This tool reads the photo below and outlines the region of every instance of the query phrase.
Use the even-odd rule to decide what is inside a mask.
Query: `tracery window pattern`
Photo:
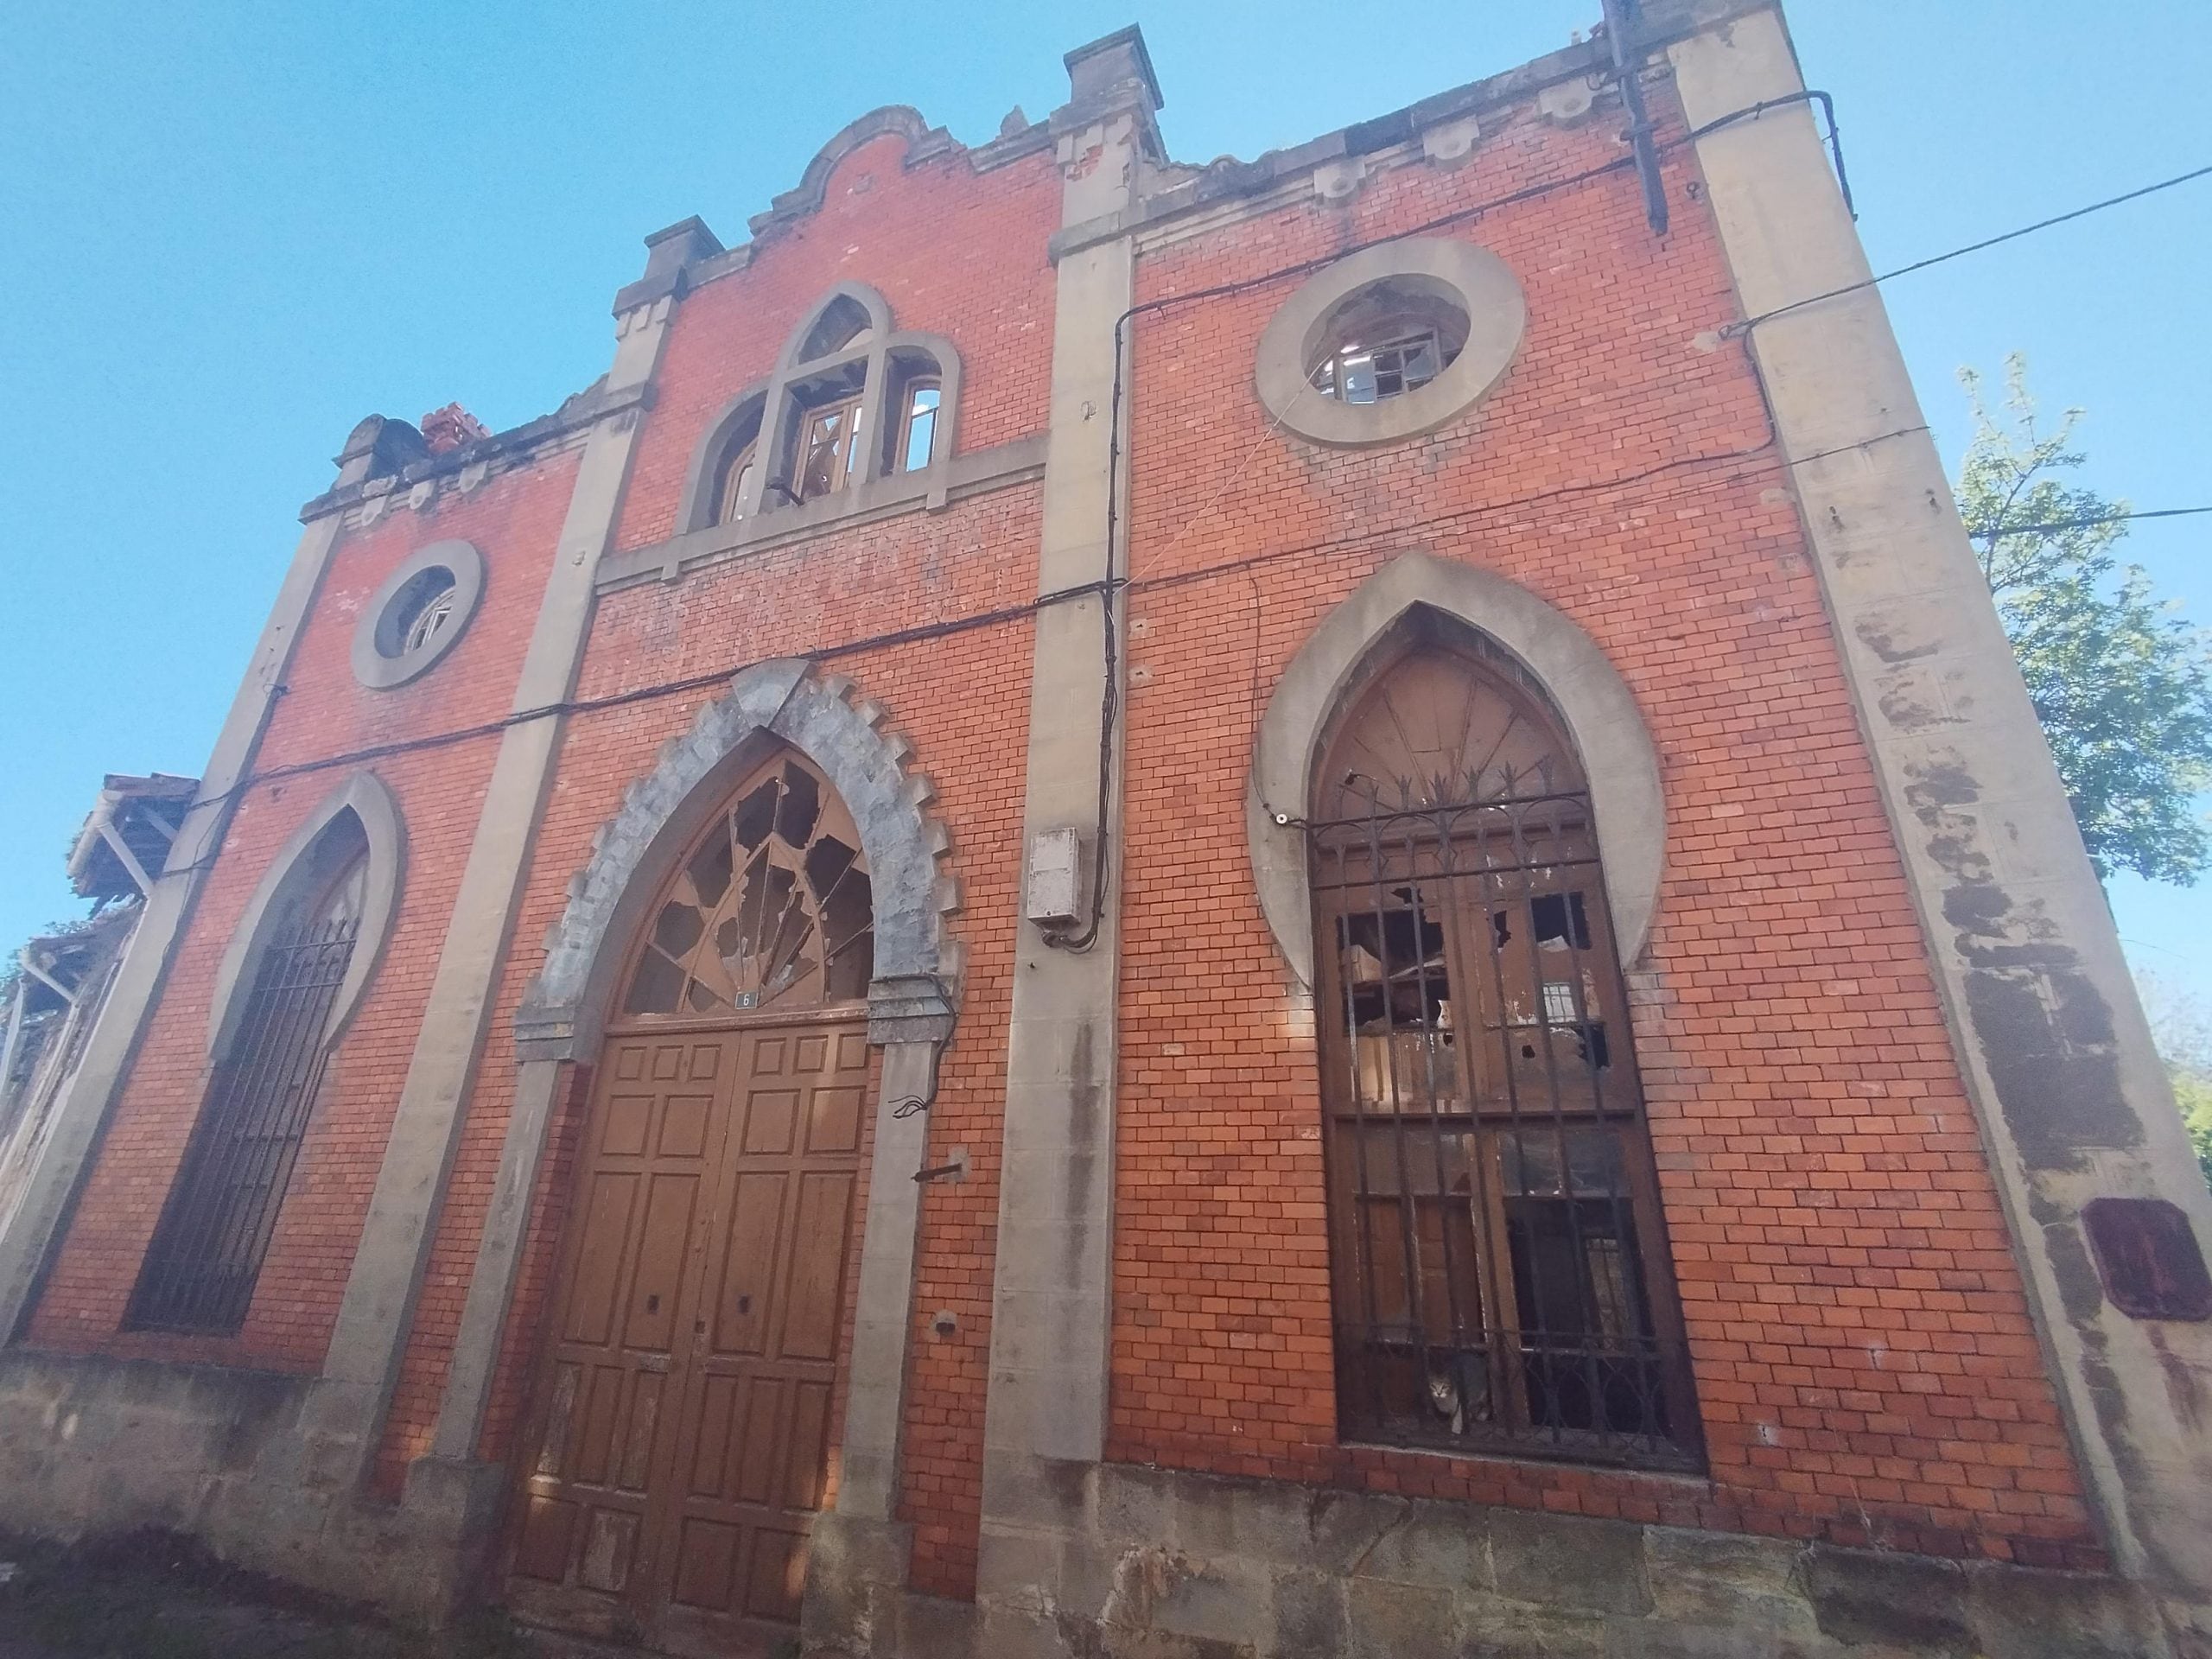
[[[368,846],[358,820],[349,813],[338,818],[307,855],[299,893],[254,957],[245,1002],[222,1056],[142,1267],[125,1318],[127,1328],[234,1335],[245,1321],[323,1077],[331,1011],[351,962],[361,925],[368,872]]]
[[[764,1009],[787,1010],[865,999],[873,971],[873,892],[857,830],[834,789],[798,755],[781,753],[736,793],[734,804],[717,815],[655,907],[622,1006],[626,1015],[708,1018]]]
[[[1477,639],[1426,639],[1368,684],[1326,747],[1308,835],[1316,905],[1338,1388],[1341,1431],[1353,1440],[1681,1467],[1696,1460],[1696,1427],[1586,785],[1571,745],[1523,671]]]

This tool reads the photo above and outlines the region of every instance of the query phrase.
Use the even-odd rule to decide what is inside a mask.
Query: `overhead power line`
[[[483,722],[252,772],[197,804],[235,798],[265,781],[497,735],[509,727],[555,715],[582,715],[712,688],[749,664],[737,662],[708,672],[634,687],[599,697],[567,699]],[[1111,573],[1102,578],[1004,607],[815,647],[806,654],[818,659],[849,655],[860,650],[924,641],[1027,618],[1050,606],[1126,588],[1168,587],[1245,569],[1286,555],[1285,550],[1186,571],[1133,580]],[[1973,243],[1730,325],[1721,332],[1738,335],[1772,317],[2014,240],[2211,175],[2209,165]],[[1631,474],[1580,484],[1394,525],[1391,533],[1522,508],[1549,499],[1625,487],[1681,469],[1753,458],[1774,448],[1771,432],[1765,441],[1742,449],[1681,457]],[[1624,158],[1455,212],[1377,241],[1391,241],[1497,211],[1626,169]],[[1124,315],[1233,294],[1338,260],[1349,249],[1234,282],[1145,302]],[[2122,520],[2212,514],[2209,505],[2103,515],[2078,520],[2005,527],[1999,534],[2056,531]],[[1709,130],[1762,112],[1759,107],[1739,111],[1661,147],[1669,150]],[[1927,429],[1916,425],[1878,435],[1868,442]],[[192,868],[207,868],[213,854]],[[1294,550],[1311,553],[1321,543]]]
[[[2120,512],[2066,520],[2016,524],[1969,526],[1968,534],[1973,537],[2005,536],[2035,533],[2054,533],[2136,520],[2171,518],[2212,513],[2212,505],[2201,505],[2184,508]]]
[[[1853,293],[2161,192],[2212,175],[2212,165],[2207,165],[2013,229],[1772,309],[1729,326],[1723,334],[1743,334],[1768,321],[1826,301]]]

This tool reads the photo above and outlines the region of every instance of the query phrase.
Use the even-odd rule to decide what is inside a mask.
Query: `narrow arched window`
[[[934,447],[936,426],[942,398],[941,383],[933,376],[917,376],[904,383],[902,400],[903,406],[894,452],[898,471],[918,472],[929,466]]]
[[[739,791],[730,808],[718,813],[657,903],[621,1005],[624,1015],[715,1018],[763,1009],[784,1010],[865,1000],[873,972],[873,901],[867,862],[851,817],[833,788],[798,755],[787,753],[776,758]]]
[[[1540,688],[1486,640],[1440,625],[1414,628],[1351,697],[1323,748],[1308,829],[1314,899],[1340,1427],[1348,1439],[1681,1467],[1695,1459],[1695,1423],[1589,792],[1573,744]]]
[[[125,1322],[131,1328],[234,1334],[245,1320],[323,1077],[334,1010],[359,938],[371,852],[361,821],[350,809],[335,816],[286,877],[271,918],[240,979],[241,1007],[213,1071],[207,1093],[135,1287]]]
[[[749,442],[732,450],[723,461],[717,487],[715,523],[730,524],[741,521],[745,514],[749,490],[754,474],[757,445]]]

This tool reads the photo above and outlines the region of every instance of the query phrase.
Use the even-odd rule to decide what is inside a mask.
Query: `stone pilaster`
[[[2212,1633],[2212,1448],[2196,1403],[2212,1395],[2212,1326],[2128,1318],[2104,1295],[2084,1237],[2083,1208],[2098,1197],[2163,1198],[2185,1211],[2201,1243],[2212,1240],[2212,1210],[2149,1037],[2105,901],[1968,541],[1877,289],[1815,298],[1866,280],[1870,270],[1807,111],[1802,105],[1720,128],[1698,141],[1697,152],[1741,304],[1749,317],[1810,302],[1751,327],[1750,341],[1792,476],[1841,656],[1912,893],[2084,1480],[2120,1570],[2152,1586],[2177,1627]],[[1764,9],[1678,42],[1669,52],[1692,127],[1803,88],[1779,13]]]
[[[1050,1637],[1032,1618],[1035,1580],[1027,1567],[1035,1534],[1068,1524],[1069,1478],[1102,1457],[1106,1421],[1112,1251],[1120,823],[1118,741],[1104,816],[1109,859],[1103,917],[1089,950],[1055,949],[1033,925],[1021,925],[1014,970],[995,1281],[978,1595],[989,1651],[1013,1654]],[[1134,299],[1134,249],[1126,236],[1093,241],[1059,260],[1039,584],[1046,596],[1097,582],[1112,569],[1109,528],[1109,450],[1114,438],[1116,323]],[[1100,610],[1116,599],[1098,591],[1046,606],[1037,620],[1027,769],[1026,836],[1070,827],[1083,832],[1087,858],[1099,810],[1101,690],[1107,671]],[[1081,225],[1128,213],[1159,144],[1152,118],[1160,99],[1141,36],[1131,28],[1068,54],[1072,99],[1050,120],[1065,180],[1063,225]]]
[[[503,732],[359,1244],[353,1259],[324,1368],[302,1413],[302,1484],[340,1492],[358,1487],[374,1458],[413,1323],[413,1313],[528,869],[529,859],[566,723],[560,715],[519,719]],[[650,281],[664,267],[680,270],[680,249],[665,238],[653,246],[647,281],[624,293],[627,306],[617,312],[615,360],[600,395],[603,411],[588,435],[544,595],[511,702],[518,716],[557,705],[571,696],[589,632],[596,568],[612,541],[648,389],[660,359],[677,284]],[[518,1107],[542,1128],[543,1103],[528,1090]],[[504,1300],[506,1283],[487,1287]]]

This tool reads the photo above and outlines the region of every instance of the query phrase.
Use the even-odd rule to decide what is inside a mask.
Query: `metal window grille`
[[[1587,796],[1508,773],[1503,792],[1446,806],[1420,804],[1441,791],[1432,783],[1396,785],[1397,805],[1370,792],[1360,817],[1307,826],[1323,979],[1322,1028],[1339,1414],[1348,1439],[1675,1468],[1696,1465],[1696,1425],[1678,1313],[1667,1293],[1662,1233]]]
[[[328,1015],[355,946],[359,920],[346,917],[316,921],[278,934],[259,953],[253,985],[227,1057],[219,1064],[135,1287],[126,1322],[133,1329],[234,1334],[244,1322],[323,1073]]]

